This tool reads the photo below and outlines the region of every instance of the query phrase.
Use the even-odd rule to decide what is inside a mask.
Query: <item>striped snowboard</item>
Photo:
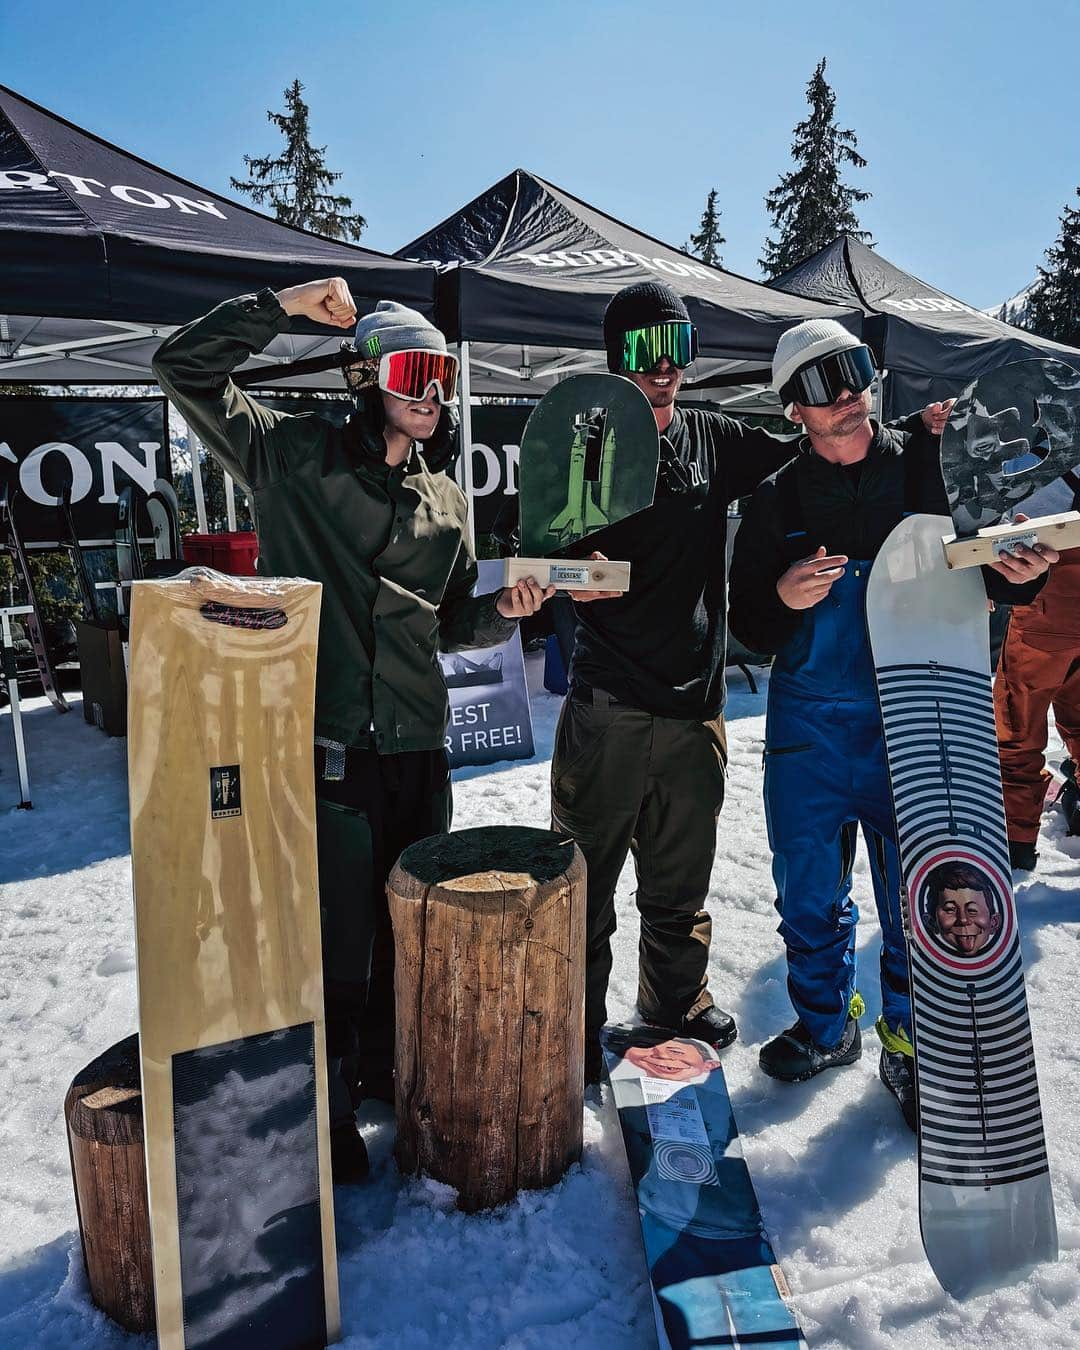
[[[867,595],[867,616],[882,712],[903,873],[920,1115],[919,1140],[920,1218],[926,1255],[944,1288],[959,1298],[994,1288],[1057,1256],[1057,1234],[1025,988],[1018,921],[1011,883],[991,689],[985,592],[979,570],[948,571],[941,540],[952,531],[947,517],[912,516],[895,528],[874,564]]]

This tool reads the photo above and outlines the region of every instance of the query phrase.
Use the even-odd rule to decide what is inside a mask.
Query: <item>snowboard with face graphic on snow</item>
[[[642,1238],[652,1291],[658,1341],[663,1350],[683,1350],[698,1346],[767,1346],[805,1350],[803,1335],[787,1302],[788,1290],[768,1236],[741,1147],[723,1071],[715,1050],[704,1042],[660,1028],[608,1026],[602,1034],[605,1067],[621,1130],[640,1217]]]

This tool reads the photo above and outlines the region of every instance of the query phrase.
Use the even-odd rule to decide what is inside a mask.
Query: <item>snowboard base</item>
[[[663,1350],[681,1350],[685,1347],[764,1345],[806,1350],[801,1330],[786,1302],[789,1291],[764,1228],[753,1185],[743,1156],[723,1073],[715,1050],[706,1043],[652,1027],[607,1027],[602,1035],[605,1066],[622,1133],[639,1211],[643,1244],[652,1290],[658,1340]]]

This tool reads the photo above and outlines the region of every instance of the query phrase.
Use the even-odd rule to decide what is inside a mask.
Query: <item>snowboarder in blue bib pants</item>
[[[769,691],[765,754],[765,806],[783,936],[788,952],[788,986],[793,1006],[816,1045],[832,1047],[843,1042],[852,1008],[857,1009],[855,939],[858,910],[851,897],[851,877],[859,825],[866,845],[882,937],[881,964],[882,1011],[887,1026],[905,1030],[910,1026],[906,949],[899,906],[899,863],[895,844],[891,797],[872,662],[865,638],[865,591],[870,563],[850,560],[824,600],[808,612],[806,622],[776,656]],[[857,1058],[857,1021],[853,1019],[847,1049]]]
[[[900,910],[900,873],[881,721],[865,619],[865,591],[873,561],[894,526],[908,513],[948,514],[937,441],[952,404],[933,405],[903,430],[880,426],[869,419],[874,366],[870,350],[832,320],[810,320],[783,334],[773,361],[773,384],[790,419],[804,423],[807,434],[795,459],[756,489],[737,535],[731,571],[729,626],[749,649],[777,655],[770,683],[765,752],[765,803],[792,1004],[799,1020],[761,1048],[762,1069],[777,1079],[797,1082],[862,1055],[855,962],[856,907],[851,898],[851,876],[859,827],[865,840],[882,934],[879,1073],[914,1129],[916,1118],[906,950]],[[1055,551],[1025,549],[982,570],[990,597],[1024,605],[1034,597]]]

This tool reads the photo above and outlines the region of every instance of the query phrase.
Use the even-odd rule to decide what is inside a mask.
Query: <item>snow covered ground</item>
[[[887,1347],[1072,1347],[1080,1343],[1080,1052],[1073,1001],[1080,950],[1080,839],[1065,839],[1059,817],[1045,821],[1039,873],[1018,891],[1063,1256],[1021,1284],[961,1305],[943,1295],[923,1257],[918,1231],[914,1142],[876,1076],[876,1041],[870,1033],[861,1063],[801,1086],[783,1086],[763,1077],[755,1065],[761,1042],[790,1021],[760,798],[764,692],[752,696],[736,672],[729,707],[732,766],[709,902],[715,919],[711,987],[739,1019],[741,1040],[725,1054],[725,1065],[761,1205],[811,1346],[883,1350]],[[90,1305],[81,1263],[62,1114],[66,1086],[81,1065],[136,1026],[124,742],[108,740],[75,713],[61,718],[39,700],[29,704],[28,735],[35,810],[18,813],[9,717],[0,714],[0,1342],[4,1350],[138,1346]],[[550,1192],[525,1194],[495,1214],[467,1217],[456,1211],[450,1190],[430,1181],[401,1180],[387,1156],[388,1129],[373,1129],[372,1146],[382,1159],[369,1186],[335,1193],[345,1340],[352,1350],[534,1350],[572,1346],[633,1350],[654,1345],[651,1310],[617,1130],[600,1103],[586,1105],[584,1161]],[[533,762],[461,773],[456,792],[455,825],[547,822],[548,762],[559,701],[539,690],[533,704],[538,750]],[[611,1012],[629,1017],[635,996],[637,929],[630,869],[622,879]],[[864,959],[860,983],[871,1013],[877,1008],[876,930],[864,857],[856,873]]]

